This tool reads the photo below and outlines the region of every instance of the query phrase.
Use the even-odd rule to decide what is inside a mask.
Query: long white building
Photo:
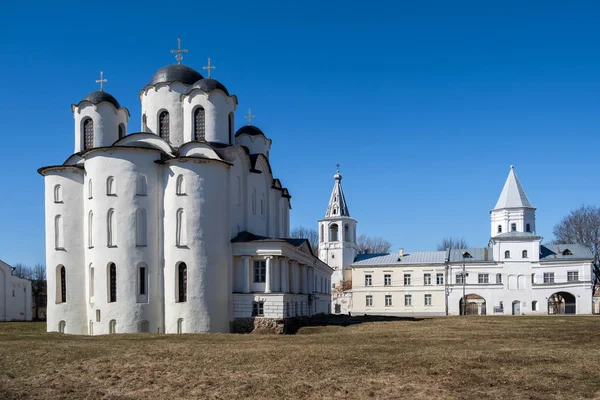
[[[269,160],[272,141],[256,126],[244,126],[234,133],[234,115],[239,101],[219,81],[204,78],[199,72],[185,65],[176,64],[159,69],[139,93],[143,132],[129,134],[128,125],[130,114],[113,96],[102,90],[91,93],[72,107],[74,118],[74,152],[62,164],[39,168],[45,182],[46,241],[48,287],[47,330],[89,335],[136,332],[231,332],[236,321],[251,318],[280,318],[329,312],[331,268],[316,257],[306,240],[289,239],[290,193],[273,174]]]
[[[32,285],[30,280],[17,277],[12,274],[12,267],[1,260],[0,261],[0,322],[5,321],[32,321]]]
[[[412,253],[401,251],[391,254],[359,254],[347,268],[346,277],[352,281],[352,289],[343,295],[333,296],[335,311],[363,314],[396,315],[457,315],[461,314],[498,315],[592,314],[592,287],[591,266],[594,258],[588,247],[578,244],[541,245],[542,238],[536,234],[535,208],[531,205],[512,167],[496,205],[491,211],[491,236],[488,247]]]

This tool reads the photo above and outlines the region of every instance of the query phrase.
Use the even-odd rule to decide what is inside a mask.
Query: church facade
[[[443,315],[521,315],[592,314],[592,269],[593,255],[587,246],[576,244],[543,245],[541,237],[536,234],[535,208],[531,205],[512,166],[496,206],[490,212],[491,237],[487,247],[411,253],[401,249],[395,254],[359,254],[351,263],[344,265],[346,280],[351,279],[352,288],[333,297],[334,311],[367,314],[404,316]]]
[[[31,281],[12,275],[12,267],[1,260],[0,261],[0,322],[5,321],[32,321],[32,288]]]
[[[203,76],[188,66],[176,64],[159,69],[140,92],[142,132],[130,134],[128,130],[129,112],[110,94],[102,90],[91,93],[73,107],[75,152],[62,164],[38,169],[45,181],[46,257],[48,283],[47,331],[92,335],[112,333],[152,332],[158,333],[230,332],[236,319],[253,318],[281,318],[329,312],[331,268],[316,257],[306,239],[289,239],[291,194],[273,174],[269,160],[272,142],[257,126],[247,125],[234,132],[234,115],[239,101],[220,82]]]

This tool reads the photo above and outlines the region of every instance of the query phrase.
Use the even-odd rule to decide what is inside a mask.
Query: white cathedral
[[[342,280],[351,281],[352,288],[346,291],[334,290],[333,303],[335,313],[367,314],[399,316],[470,315],[521,315],[592,314],[592,263],[594,258],[588,246],[577,244],[542,244],[542,237],[536,234],[536,210],[529,201],[512,165],[496,205],[491,211],[491,236],[487,247],[420,252],[406,252],[402,249],[395,253],[383,254],[357,254],[356,241],[356,220],[351,219],[341,186],[341,177],[338,173],[325,218],[320,221],[319,242],[320,258],[334,268],[333,285],[338,287]]]
[[[74,334],[230,332],[237,321],[255,317],[280,318],[329,313],[332,269],[314,254],[306,239],[289,239],[290,194],[278,179],[274,178],[269,159],[272,141],[258,128],[249,124],[234,132],[234,114],[239,101],[218,80],[203,77],[198,71],[179,63],[159,69],[140,91],[142,132],[130,134],[128,130],[129,111],[104,90],[92,92],[72,107],[74,118],[74,152],[63,164],[39,168],[45,182],[46,258],[48,285],[47,330]]]

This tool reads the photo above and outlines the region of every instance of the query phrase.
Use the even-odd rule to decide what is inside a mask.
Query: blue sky
[[[102,69],[108,81],[104,88],[131,110],[130,132],[140,131],[139,91],[158,68],[175,62],[169,50],[175,48],[178,36],[187,50],[183,63],[200,70],[209,56],[215,66],[212,75],[238,96],[237,128],[246,122],[242,117],[250,107],[256,116],[254,121],[273,141],[271,162],[275,174],[292,192],[292,226],[316,227],[318,218],[323,218],[333,183],[336,163],[340,162],[346,196],[352,216],[358,220],[358,232],[381,236],[407,251],[432,250],[443,236],[462,236],[473,246],[484,246],[489,238],[489,210],[494,206],[512,163],[537,213],[537,232],[550,241],[553,224],[580,204],[598,204],[598,157],[600,117],[600,4],[593,2],[514,1],[498,2],[464,1],[306,1],[282,2],[215,1],[193,2],[13,2],[4,5],[0,18],[1,133],[3,140],[0,175],[3,190],[0,199],[0,258],[12,264],[45,262],[43,180],[36,172],[37,167],[63,162],[73,151],[73,119],[70,106],[98,87],[94,82]]]

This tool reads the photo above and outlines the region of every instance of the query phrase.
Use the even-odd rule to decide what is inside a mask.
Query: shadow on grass
[[[389,316],[367,315],[358,316],[340,315],[330,315],[321,314],[310,317],[300,317],[287,320],[285,324],[285,334],[296,334],[302,327],[327,327],[331,326],[336,327],[345,327],[364,323],[379,322],[397,322],[399,321],[414,322],[422,321],[428,318],[404,317]]]

